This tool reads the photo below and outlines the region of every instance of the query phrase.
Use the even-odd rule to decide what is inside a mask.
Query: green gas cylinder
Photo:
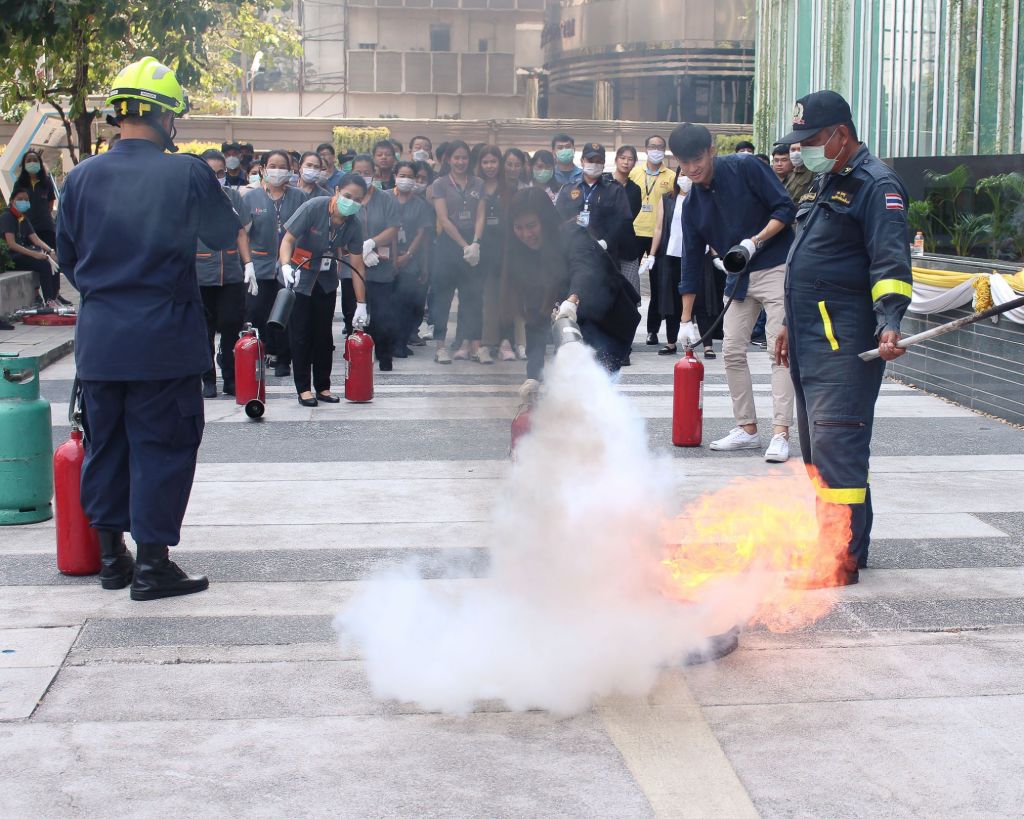
[[[53,493],[51,412],[49,403],[40,396],[38,360],[33,357],[22,357],[18,354],[0,352],[0,525],[28,524],[50,519],[53,515],[51,501]]]

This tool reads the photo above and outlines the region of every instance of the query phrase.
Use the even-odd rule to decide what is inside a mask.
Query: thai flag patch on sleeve
[[[904,210],[904,205],[902,197],[897,193],[884,193],[885,209],[900,210]]]

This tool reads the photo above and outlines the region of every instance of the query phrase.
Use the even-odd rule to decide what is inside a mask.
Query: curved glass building
[[[748,123],[752,122],[756,0],[562,0],[548,3],[542,37],[546,94],[542,94],[550,117],[727,123]]]
[[[794,101],[812,90],[831,88],[848,98],[861,138],[881,157],[902,157],[936,155],[1018,153],[1024,151],[1024,13],[1020,0],[759,0],[755,133],[757,143],[768,144],[789,130]]]

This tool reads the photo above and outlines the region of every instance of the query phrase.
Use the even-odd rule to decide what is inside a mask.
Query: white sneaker
[[[789,457],[789,442],[787,437],[783,434],[776,434],[772,438],[770,443],[765,453],[765,461],[772,463],[783,463],[787,461]]]
[[[521,360],[527,360],[527,354],[525,345],[517,345],[516,349],[516,353],[517,357]]]
[[[728,451],[744,449],[755,449],[760,447],[760,439],[758,433],[752,434],[748,433],[740,427],[735,427],[725,437],[711,442],[710,449],[717,451]]]

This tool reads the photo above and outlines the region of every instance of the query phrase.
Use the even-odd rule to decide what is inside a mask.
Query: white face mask
[[[301,171],[302,180],[308,183],[314,183],[320,180],[320,172],[313,168],[303,168]]]
[[[329,178],[330,178],[330,174],[326,171],[320,171],[318,176],[320,183],[326,183]]]
[[[289,169],[271,168],[265,171],[264,176],[267,182],[273,186],[281,186],[288,182],[291,175]]]
[[[649,162],[656,165],[662,163],[666,154],[663,150],[653,149],[648,151],[647,155]]]
[[[592,163],[584,163],[582,167],[583,174],[591,178],[597,178],[603,173],[604,167],[602,164]]]
[[[363,176],[363,179],[366,184],[368,188],[372,185],[374,180],[372,176]]]
[[[420,194],[425,192],[427,188],[427,184],[416,182],[413,187],[413,193]]]
[[[395,185],[398,190],[403,193],[407,193],[411,192],[415,189],[416,185],[415,179],[406,177],[398,177],[395,181]]]
[[[685,195],[689,193],[692,187],[692,181],[688,176],[680,175],[676,180],[679,190]]]
[[[413,152],[412,156],[415,161],[428,161],[430,157],[429,153],[425,150],[420,149]]]
[[[789,153],[790,160],[795,167],[803,167],[804,163],[803,164],[802,154],[800,150],[794,150]]]
[[[239,168],[241,164],[240,158],[235,156],[230,156],[225,159],[225,165],[228,170],[235,170]]]

